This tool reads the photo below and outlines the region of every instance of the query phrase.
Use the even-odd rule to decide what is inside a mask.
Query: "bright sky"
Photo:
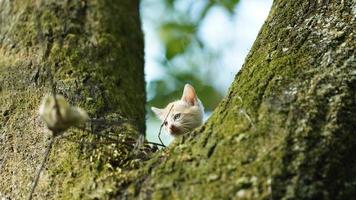
[[[221,58],[214,69],[218,75],[212,84],[221,90],[225,92],[233,80],[234,76],[240,69],[258,33],[268,14],[273,0],[241,0],[236,9],[235,15],[231,18],[225,10],[217,7],[212,9],[203,21],[199,34],[205,44],[221,53]],[[147,82],[164,76],[164,72],[161,70],[159,61],[164,55],[164,49],[155,31],[158,27],[155,27],[154,20],[151,20],[149,15],[152,15],[152,10],[143,1],[142,12],[143,29],[145,36],[145,73]],[[147,120],[147,137],[149,141],[158,142],[157,133],[159,126],[159,121]],[[172,139],[168,134],[163,133],[162,138],[167,145]],[[145,12],[150,12],[150,14],[145,14]]]
[[[226,91],[233,80],[234,76],[240,69],[255,39],[269,12],[272,2],[271,0],[242,0],[238,5],[236,9],[236,14],[233,19],[229,19],[226,13],[220,8],[214,8],[209,14],[201,30],[201,36],[210,47],[219,49],[223,49],[221,61],[221,66],[226,69],[222,71],[227,73],[222,76],[217,76],[217,86],[223,90]],[[222,72],[221,68],[218,68],[217,75]],[[212,28],[211,24],[215,24]]]

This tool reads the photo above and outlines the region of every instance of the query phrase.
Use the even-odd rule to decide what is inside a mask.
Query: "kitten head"
[[[186,133],[201,125],[203,121],[204,110],[203,106],[201,102],[198,98],[194,89],[190,84],[186,84],[184,88],[183,94],[181,99],[173,102],[169,103],[165,108],[161,109],[153,107],[151,108],[158,118],[164,121],[164,126],[166,131],[170,133],[171,135],[176,136]]]

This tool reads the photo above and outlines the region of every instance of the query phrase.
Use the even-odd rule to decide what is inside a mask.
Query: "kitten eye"
[[[165,120],[164,125],[167,126],[168,122],[166,121]]]
[[[177,113],[179,114],[175,114],[173,117],[174,120],[176,120],[180,118],[181,114],[182,113]]]

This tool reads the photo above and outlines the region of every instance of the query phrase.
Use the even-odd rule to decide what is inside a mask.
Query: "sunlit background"
[[[157,135],[159,130],[160,122],[150,110],[151,106],[162,108],[172,101],[180,98],[185,82],[193,85],[205,108],[207,118],[225,94],[235,75],[240,69],[261,27],[267,16],[272,4],[272,0],[145,0],[141,0],[141,15],[145,37],[145,69],[147,88],[147,139],[153,142],[159,142]],[[166,145],[172,141],[172,137],[163,131],[161,138]]]

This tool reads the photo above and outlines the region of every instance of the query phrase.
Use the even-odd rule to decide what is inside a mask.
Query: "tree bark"
[[[130,193],[126,193],[128,198],[151,199],[339,199],[353,199],[356,194],[356,158],[353,154],[356,150],[356,102],[355,25],[355,1],[319,1],[309,0],[289,1],[275,0],[269,16],[262,28],[242,69],[237,75],[227,95],[204,126],[189,135],[178,140],[166,150],[154,156],[141,171],[140,178],[132,183]]]
[[[138,1],[106,1],[36,0],[32,1],[22,0],[5,0],[0,2],[0,149],[0,198],[23,199],[28,196],[32,182],[48,142],[49,132],[39,118],[37,111],[42,97],[51,93],[52,86],[56,85],[56,93],[62,94],[73,104],[83,107],[94,120],[86,125],[85,130],[72,129],[67,131],[60,137],[56,138],[51,154],[35,191],[35,199],[75,199],[104,198],[115,191],[116,185],[123,184],[129,175],[122,172],[136,166],[140,159],[131,159],[134,139],[145,130],[145,89],[143,65],[143,36],[141,30]]]

